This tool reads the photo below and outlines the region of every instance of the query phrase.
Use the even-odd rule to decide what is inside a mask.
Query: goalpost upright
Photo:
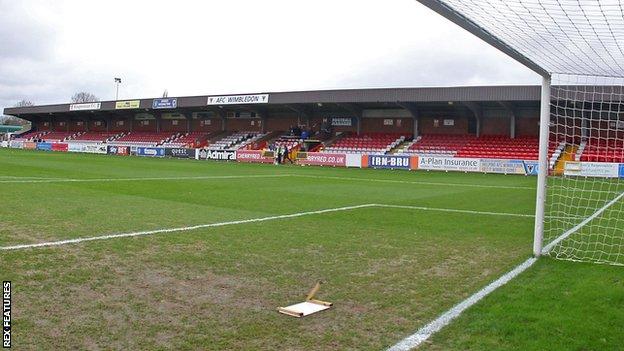
[[[624,266],[624,0],[416,0],[540,75],[542,80],[539,132],[539,153],[533,245],[534,257],[545,255],[559,259],[620,265]]]
[[[543,76],[542,80],[540,106],[539,153],[539,162],[537,188],[536,206],[534,236],[533,252],[536,257],[541,255],[543,245],[544,223],[547,183],[549,168],[548,152],[549,146],[550,110],[551,86],[551,76]]]

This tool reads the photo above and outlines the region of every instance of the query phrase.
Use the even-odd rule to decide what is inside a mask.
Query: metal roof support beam
[[[481,136],[481,132],[483,115],[483,110],[480,104],[479,104],[475,102],[462,102],[462,106],[463,105],[469,109],[473,114],[476,120],[476,136],[479,137]]]
[[[499,105],[503,107],[507,112],[509,117],[510,117],[510,136],[512,139],[516,137],[516,117],[515,108],[512,103],[505,101],[498,101]]]
[[[415,138],[419,136],[419,132],[420,118],[421,115],[417,105],[415,103],[403,102],[397,102],[396,104],[400,107],[408,111],[412,117],[413,119],[413,137]]]
[[[533,61],[512,47],[495,36],[487,30],[480,26],[470,19],[452,8],[440,0],[416,0],[435,12],[446,18],[452,22],[496,48],[540,75],[543,77],[550,77],[550,73]]]

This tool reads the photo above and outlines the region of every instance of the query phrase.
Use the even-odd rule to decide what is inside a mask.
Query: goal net
[[[559,259],[624,265],[624,0],[417,0],[545,77],[543,91],[551,93],[542,98],[542,105],[551,107],[542,111],[540,130],[540,172],[536,218],[536,254],[545,254]]]

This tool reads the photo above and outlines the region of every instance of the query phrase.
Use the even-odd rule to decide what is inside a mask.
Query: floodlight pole
[[[547,179],[549,171],[548,153],[549,145],[549,137],[551,93],[551,76],[543,76],[541,91],[540,112],[539,156],[536,204],[535,225],[533,251],[535,257],[539,257],[542,253],[543,241],[545,209],[547,186]]]

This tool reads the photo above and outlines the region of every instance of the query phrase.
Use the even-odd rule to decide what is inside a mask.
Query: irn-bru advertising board
[[[409,170],[418,168],[418,157],[412,156],[384,155],[362,155],[362,167],[386,169],[404,169]]]

